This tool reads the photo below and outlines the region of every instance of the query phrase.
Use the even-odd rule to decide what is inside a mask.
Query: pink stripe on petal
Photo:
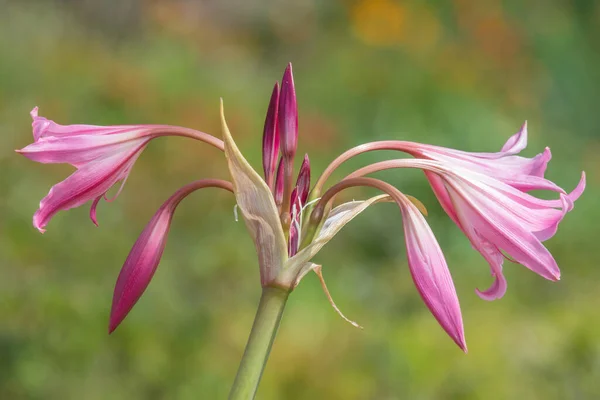
[[[469,225],[482,237],[496,246],[499,250],[503,250],[516,261],[549,280],[559,280],[560,272],[552,255],[541,243],[539,239],[523,225],[523,222],[516,218],[512,218],[506,210],[498,206],[497,202],[481,194],[473,194],[466,185],[456,181],[448,182],[452,188],[450,194],[461,218],[463,226]]]

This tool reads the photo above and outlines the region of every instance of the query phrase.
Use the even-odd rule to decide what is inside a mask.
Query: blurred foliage
[[[0,389],[0,399],[225,399],[249,332],[260,291],[255,253],[243,224],[234,222],[232,196],[207,189],[183,203],[176,215],[162,263],[151,286],[122,326],[110,337],[106,334],[113,284],[131,245],[159,205],[179,186],[199,177],[227,177],[224,158],[213,149],[178,138],[155,140],[140,159],[118,201],[99,205],[100,229],[90,224],[85,207],[57,214],[43,237],[31,227],[31,216],[48,189],[69,174],[69,167],[37,165],[11,152],[31,142],[29,110],[38,104],[42,115],[64,124],[160,123],[187,126],[218,134],[218,98],[224,97],[231,129],[248,158],[259,168],[262,124],[271,88],[288,61],[293,61],[300,106],[301,151],[310,152],[316,175],[338,153],[359,143],[386,138],[414,140],[474,151],[496,151],[526,118],[530,125],[530,157],[548,144],[555,152],[547,175],[568,190],[575,185],[583,168],[588,174],[588,190],[562,224],[557,236],[547,243],[563,270],[561,283],[548,282],[520,266],[506,265],[509,289],[504,299],[489,303],[478,299],[473,289],[491,284],[488,267],[440,209],[421,174],[404,171],[381,175],[421,200],[430,208],[429,220],[447,256],[463,309],[469,354],[463,354],[441,330],[420,299],[407,270],[400,215],[392,204],[374,207],[348,226],[319,256],[332,294],[343,311],[366,327],[363,332],[350,327],[331,310],[315,276],[307,277],[292,296],[257,398],[262,399],[600,399],[600,270],[598,266],[600,138],[600,3],[596,1],[439,1],[346,0],[337,2],[233,0],[215,1],[72,0],[54,1],[0,0]],[[339,177],[357,167],[391,154],[367,154],[343,167]],[[347,196],[362,197],[371,193],[355,191]]]

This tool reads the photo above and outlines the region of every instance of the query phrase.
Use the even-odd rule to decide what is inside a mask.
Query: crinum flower
[[[507,289],[501,266],[505,258],[521,264],[549,280],[559,280],[559,271],[556,261],[542,243],[555,234],[559,223],[585,189],[585,174],[575,190],[568,194],[554,183],[544,178],[544,172],[550,159],[549,149],[532,158],[516,156],[527,144],[526,124],[496,153],[472,153],[412,142],[390,141],[366,143],[345,152],[330,164],[311,188],[311,170],[308,155],[304,156],[297,176],[294,171],[298,137],[298,110],[291,64],[286,68],[281,84],[274,87],[267,111],[263,135],[263,178],[246,160],[236,145],[226,123],[221,101],[222,141],[205,133],[181,127],[144,125],[103,127],[84,125],[61,126],[37,115],[37,108],[33,110],[34,143],[18,151],[29,158],[42,163],[69,163],[78,169],[75,173],[51,189],[34,216],[34,226],[42,232],[52,216],[58,212],[92,201],[91,218],[96,223],[95,209],[98,202],[115,183],[126,179],[136,159],[149,141],[159,136],[183,136],[200,140],[224,151],[232,182],[213,179],[196,181],[180,189],[163,204],[140,235],[126,260],[116,283],[109,326],[110,333],[120,324],[148,286],[163,253],[172,217],[179,202],[193,191],[210,186],[231,191],[256,247],[262,287],[280,290],[288,295],[308,272],[316,272],[333,307],[339,312],[326,288],[319,265],[315,261],[318,252],[349,222],[370,206],[378,203],[395,202],[402,217],[409,270],[419,293],[437,321],[462,350],[467,351],[461,313],[453,281],[442,251],[425,217],[427,212],[421,202],[384,181],[364,176],[380,170],[394,168],[415,168],[423,170],[436,196],[445,211],[490,265],[494,281],[490,289],[476,292],[484,299],[491,300],[502,297]],[[376,150],[397,150],[416,158],[384,161],[361,168],[329,187],[325,185],[332,172],[347,160],[362,153]],[[379,189],[383,194],[367,199],[333,206],[337,194],[348,188],[361,186]],[[534,189],[549,190],[560,194],[556,200],[542,200],[527,192]]]

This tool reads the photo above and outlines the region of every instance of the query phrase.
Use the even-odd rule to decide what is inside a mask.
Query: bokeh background
[[[86,206],[55,216],[43,237],[31,225],[31,216],[50,187],[70,174],[69,166],[36,164],[12,152],[31,142],[29,110],[38,105],[42,115],[64,124],[80,123],[99,124],[158,123],[192,127],[219,135],[218,98],[224,97],[231,130],[250,161],[259,169],[262,125],[272,85],[289,61],[293,61],[300,109],[300,150],[310,153],[315,176],[341,151],[363,142],[391,138],[419,141],[472,151],[495,151],[528,119],[531,145],[524,153],[530,157],[549,145],[554,152],[547,176],[570,191],[584,169],[588,174],[588,190],[547,245],[564,271],[560,283],[548,282],[516,264],[505,265],[509,288],[505,298],[492,303],[478,299],[473,289],[491,284],[488,267],[444,214],[419,172],[397,171],[381,175],[429,207],[429,220],[448,258],[463,310],[469,353],[464,355],[438,326],[415,290],[407,268],[400,215],[394,205],[383,204],[367,211],[345,228],[319,255],[330,290],[343,311],[366,327],[359,331],[340,319],[329,306],[315,276],[308,276],[292,295],[257,397],[265,399],[600,399],[600,271],[598,267],[600,138],[600,2],[590,0],[478,1],[306,0],[284,1],[0,0],[0,399],[226,399],[246,341],[260,293],[256,256],[243,224],[234,222],[232,196],[209,189],[186,199],[175,216],[168,245],[154,281],[126,321],[111,337],[106,332],[114,282],[131,245],[159,205],[179,186],[199,177],[227,177],[224,159],[215,149],[179,138],[154,140],[139,160],[117,201],[99,204],[100,228],[91,225]],[[341,168],[337,178],[368,162],[393,157],[394,153],[365,154]],[[346,197],[363,198],[374,193],[354,191]]]

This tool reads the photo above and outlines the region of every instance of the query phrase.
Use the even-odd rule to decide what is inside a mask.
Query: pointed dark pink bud
[[[298,134],[298,113],[296,96],[292,71],[292,66],[290,62],[287,67],[282,78],[281,89],[279,101],[278,120],[278,125],[282,141],[281,148],[283,156],[288,159],[293,159],[296,153]]]
[[[109,333],[113,332],[125,318],[147,288],[158,266],[165,248],[173,215],[179,203],[193,191],[207,187],[217,187],[233,192],[232,183],[214,179],[204,179],[189,184],[181,188],[170,197],[159,209],[141,233],[130,252],[119,274],[114,291],[109,324]]]
[[[280,91],[279,90],[279,85],[277,82],[273,89],[265,120],[263,136],[263,164],[265,179],[271,188],[272,187],[278,156],[279,155],[280,139],[277,121]]]
[[[284,175],[283,158],[281,157],[278,164],[276,176],[274,196],[275,202],[279,207],[283,201],[284,189]]]
[[[302,206],[306,204],[310,188],[310,165],[309,158],[307,154],[305,154],[303,162],[300,168],[299,174],[296,183],[297,192]],[[296,201],[292,197],[292,202]]]

